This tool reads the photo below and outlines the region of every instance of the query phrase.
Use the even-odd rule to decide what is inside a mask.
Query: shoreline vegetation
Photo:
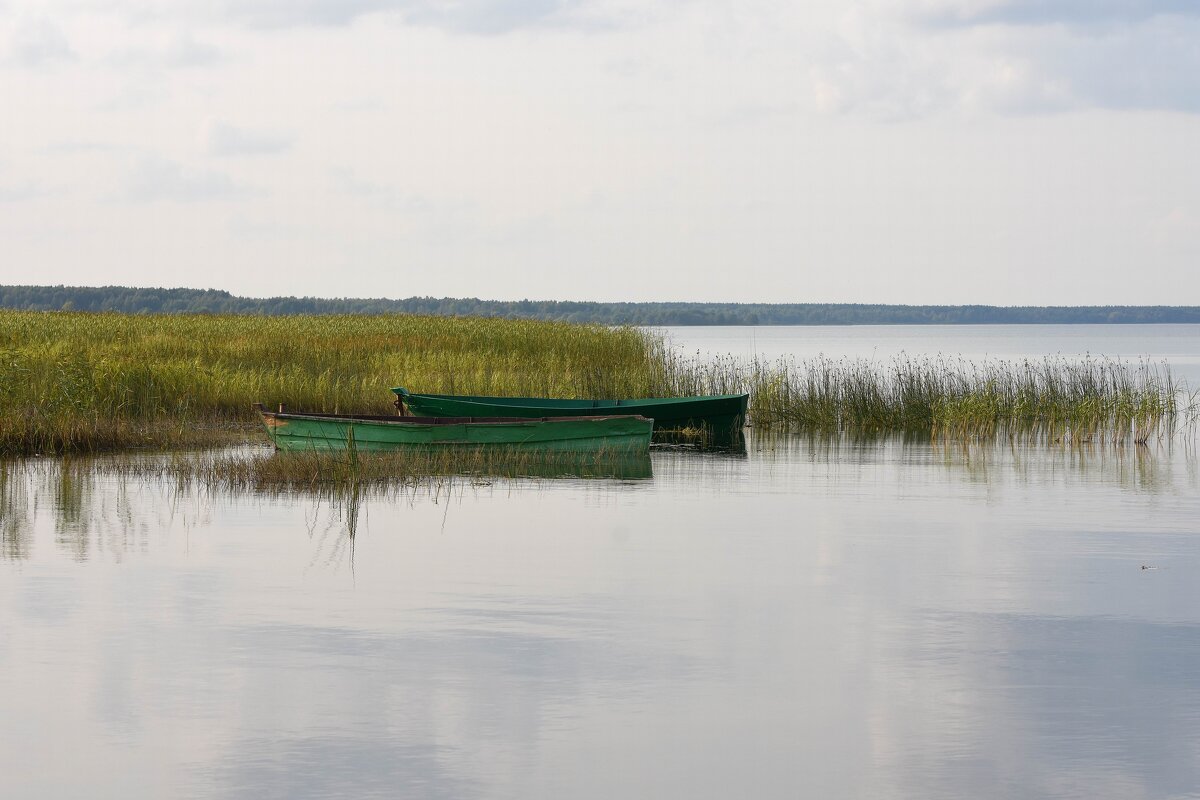
[[[877,433],[903,432],[947,440],[1007,436],[1068,443],[1100,440],[1143,442],[1170,435],[1175,426],[1195,420],[1196,398],[1175,384],[1166,365],[1052,358],[1034,361],[974,363],[950,358],[912,358],[883,363],[863,360],[699,361],[678,355],[657,331],[544,321],[401,315],[366,316],[134,315],[108,313],[0,311],[0,455],[62,454],[137,448],[167,449],[261,441],[261,426],[251,405],[256,402],[337,413],[394,414],[390,387],[401,384],[431,392],[497,395],[615,398],[751,392],[750,421],[758,430]]]
[[[19,310],[110,312],[140,314],[348,315],[411,314],[433,316],[533,319],[614,325],[663,326],[718,325],[880,325],[983,324],[1109,324],[1200,323],[1200,306],[1054,306],[916,305],[797,303],[787,304],[696,302],[597,302],[415,297],[396,299],[383,298],[241,297],[219,290],[164,288],[0,285],[0,308]]]

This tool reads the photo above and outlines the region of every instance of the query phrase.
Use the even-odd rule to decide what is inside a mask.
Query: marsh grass
[[[1175,381],[1167,365],[1144,361],[1133,363],[1107,358],[968,361],[960,358],[899,356],[889,361],[843,358],[744,360],[728,357],[703,360],[685,357],[655,342],[650,343],[660,384],[676,395],[749,392],[749,417],[754,429],[862,434],[908,432],[943,439],[974,439],[1004,436],[1068,443],[1104,439],[1140,442],[1171,435],[1180,425],[1193,425],[1197,418],[1197,396]]]
[[[295,409],[382,414],[392,413],[390,386],[407,385],[434,392],[612,398],[654,393],[656,369],[647,347],[647,333],[633,329],[522,320],[404,316],[279,316],[141,315],[0,311],[0,453],[19,454],[95,451],[132,446],[160,447],[227,442],[232,432],[252,430],[257,421],[249,407],[255,402],[286,403]]]
[[[399,384],[429,392],[576,398],[680,396],[750,392],[750,422],[758,429],[858,432],[905,431],[945,439],[1016,436],[1071,443],[1103,438],[1144,442],[1196,421],[1197,400],[1175,383],[1167,366],[1102,359],[968,362],[960,359],[901,357],[888,362],[861,359],[751,360],[684,356],[653,330],[522,320],[404,316],[292,316],[141,315],[0,311],[0,454],[73,453],[139,447],[159,449],[257,440],[262,435],[250,404],[286,402],[293,410],[378,414],[393,413],[391,387]]]
[[[1077,361],[1054,356],[1040,360],[972,362],[960,359],[900,357],[884,363],[859,359],[759,362],[749,365],[750,412],[757,427],[780,427],[812,430],[873,432],[896,431],[923,432],[940,439],[965,439],[1016,436],[1058,442],[1081,442],[1102,438],[1140,442],[1170,434],[1176,424],[1195,420],[1195,400],[1175,383],[1167,366],[1143,362],[1134,365],[1111,359],[1087,358]]]

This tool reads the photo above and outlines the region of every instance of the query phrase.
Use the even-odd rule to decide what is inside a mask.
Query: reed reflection
[[[0,552],[6,560],[22,560],[29,557],[32,544],[32,524],[27,481],[13,474],[20,469],[7,462],[0,462]]]
[[[63,552],[69,553],[76,561],[86,561],[91,547],[91,521],[87,512],[93,505],[95,475],[87,466],[77,467],[72,460],[64,460],[53,479],[47,481],[46,485],[50,490],[55,513],[55,542]]]
[[[309,537],[318,539],[325,563],[353,563],[354,541],[369,505],[410,505],[420,502],[443,503],[470,491],[497,486],[533,488],[576,481],[598,484],[649,481],[653,476],[652,460],[645,454],[618,454],[584,457],[574,454],[507,459],[491,457],[471,461],[464,470],[452,462],[360,454],[353,462],[329,454],[275,453],[253,447],[210,451],[179,452],[162,455],[131,455],[13,460],[0,462],[0,553],[5,560],[26,560],[34,553],[38,516],[51,516],[54,548],[74,561],[84,562],[104,551],[118,559],[129,549],[147,547],[151,530],[165,528],[179,519],[188,526],[224,503],[252,501],[309,505]]]
[[[1197,491],[1200,475],[1195,440],[1184,438],[1147,445],[1100,441],[1069,444],[1033,444],[1000,437],[963,441],[943,441],[916,434],[881,435],[750,432],[744,449],[700,449],[690,446],[655,447],[652,456],[533,459],[477,463],[471,471],[438,470],[419,473],[411,461],[360,456],[352,466],[333,457],[242,448],[149,455],[0,461],[0,553],[5,560],[27,560],[35,549],[35,521],[39,513],[52,515],[54,549],[75,561],[87,561],[103,551],[117,559],[130,550],[148,548],[152,532],[181,514],[189,523],[208,514],[215,505],[249,499],[311,505],[309,533],[321,540],[325,563],[352,563],[354,544],[369,506],[444,502],[469,491],[498,487],[535,489],[575,481],[602,486],[615,482],[645,483],[656,477],[700,490],[757,491],[779,470],[803,466],[836,477],[843,469],[890,463],[907,468],[896,473],[901,480],[915,469],[935,469],[956,480],[975,485],[1074,485],[1099,482],[1128,492],[1170,495]]]
[[[1200,466],[1195,439],[1180,437],[1144,444],[1103,440],[1064,442],[1031,441],[1005,436],[986,437],[967,440],[945,440],[917,433],[880,434],[848,433],[835,434],[754,432],[750,440],[751,451],[766,464],[818,463],[836,471],[840,466],[893,463],[909,466],[936,465],[948,474],[975,485],[1007,480],[1025,484],[1058,485],[1100,481],[1130,491],[1156,493],[1192,492],[1200,483]]]
[[[1188,680],[1198,667],[1194,546],[1196,459],[1189,449],[1036,446],[1002,441],[957,446],[914,437],[800,437],[752,438],[745,454],[659,449],[633,470],[552,470],[549,478],[478,473],[405,478],[326,464],[322,481],[260,449],[117,458],[0,462],[0,532],[13,574],[0,667],[10,746],[4,774],[14,796],[52,796],[44,777],[64,747],[80,755],[73,774],[100,795],[129,796],[161,773],[165,794],[204,797],[258,795],[639,796],[669,773],[675,794],[804,796],[985,796],[1003,773],[1009,796],[1037,796],[1063,775],[1085,796],[1179,794],[1197,779],[1186,745],[1200,713]],[[153,545],[146,563],[96,570],[96,561]],[[1190,493],[1188,502],[1157,502],[1168,492]]]

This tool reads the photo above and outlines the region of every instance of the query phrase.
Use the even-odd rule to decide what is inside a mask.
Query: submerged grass
[[[1146,441],[1196,417],[1196,400],[1180,390],[1166,367],[1101,359],[973,362],[946,358],[898,358],[890,362],[844,359],[745,361],[726,357],[708,360],[683,356],[655,331],[540,321],[409,316],[303,316],[281,317],[0,311],[0,454],[71,453],[142,446],[158,448],[220,444],[258,436],[258,420],[249,408],[254,401],[336,413],[392,413],[392,385],[444,393],[605,398],[750,393],[750,420],[756,428],[844,432],[915,432],[947,440],[1017,433],[1072,443],[1100,437]]]

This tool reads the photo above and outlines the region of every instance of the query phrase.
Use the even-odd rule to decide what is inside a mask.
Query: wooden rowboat
[[[277,448],[287,450],[339,450],[378,451],[404,449],[433,449],[454,448],[573,453],[645,453],[648,449],[653,428],[653,421],[639,416],[590,416],[538,419],[485,416],[425,417],[377,416],[268,411],[262,404],[256,404],[268,433]]]
[[[412,393],[402,387],[391,389],[397,396],[397,405],[403,414],[405,404],[416,414],[438,416],[501,415],[511,417],[538,418],[568,417],[591,414],[616,415],[635,415],[653,419],[655,431],[703,428],[720,437],[740,435],[747,411],[748,394],[687,397],[607,400],[500,397]]]

